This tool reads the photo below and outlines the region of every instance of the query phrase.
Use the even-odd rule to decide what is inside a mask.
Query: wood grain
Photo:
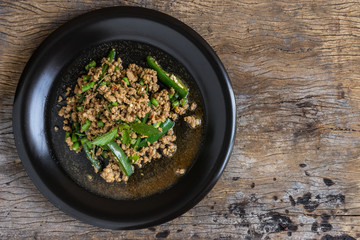
[[[180,239],[353,239],[360,238],[360,136],[359,132],[360,76],[358,69],[360,61],[360,5],[358,1],[326,0],[298,2],[294,1],[228,0],[223,1],[207,0],[180,1],[152,0],[125,1],[19,1],[1,0],[0,5],[0,215],[0,239],[124,239],[152,239],[157,238]],[[216,51],[229,73],[236,97],[237,113],[237,129],[236,142],[230,162],[220,180],[210,194],[195,207],[184,215],[170,222],[152,228],[134,231],[113,231],[90,226],[80,222],[64,214],[46,200],[34,186],[25,171],[17,155],[12,130],[12,104],[18,80],[26,63],[37,46],[53,31],[63,23],[83,13],[104,7],[119,5],[141,6],[158,10],[176,17],[190,26],[203,36]]]

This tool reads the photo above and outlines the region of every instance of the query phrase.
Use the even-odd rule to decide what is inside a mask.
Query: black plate
[[[19,81],[14,102],[13,121],[15,140],[19,155],[29,176],[46,198],[61,210],[78,219],[97,226],[114,229],[133,229],[146,227],[162,223],[181,215],[195,205],[211,190],[223,171],[229,158],[234,141],[236,118],[235,102],[229,79],[221,62],[209,45],[193,30],[181,22],[165,14],[149,9],[129,7],[116,7],[94,11],[76,18],[59,28],[46,39],[31,57]],[[65,154],[54,148],[49,137],[53,127],[49,122],[51,107],[46,107],[50,99],[54,98],[53,86],[65,69],[85,50],[97,49],[101,45],[115,41],[133,41],[156,47],[180,63],[193,78],[200,91],[204,105],[204,117],[205,121],[203,147],[198,154],[196,160],[185,176],[167,190],[147,197],[135,200],[116,200],[99,196],[88,191],[78,185],[68,176],[58,162]]]

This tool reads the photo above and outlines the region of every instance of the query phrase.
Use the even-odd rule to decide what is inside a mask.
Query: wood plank
[[[17,155],[12,130],[12,104],[17,83],[26,63],[37,46],[52,32],[63,23],[83,13],[104,7],[120,5],[114,1],[22,1],[1,0],[0,8],[0,170],[0,238],[71,239],[91,239],[109,238],[150,239],[157,238],[180,239],[329,239],[336,236],[360,238],[360,161],[359,108],[360,78],[358,67],[360,60],[360,4],[356,1],[313,1],[307,0],[299,2],[285,0],[273,2],[254,0],[238,1],[234,0],[216,1],[211,0],[177,1],[130,1],[120,4],[152,8],[171,15],[183,21],[202,35],[216,51],[228,71],[235,92],[238,116],[236,142],[230,162],[217,185],[198,205],[182,216],[170,222],[152,228],[135,231],[113,231],[90,226],[80,222],[64,214],[46,200],[34,186],[25,171]]]

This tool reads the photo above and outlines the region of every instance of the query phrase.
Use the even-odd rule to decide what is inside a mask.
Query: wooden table
[[[0,239],[30,238],[35,239],[109,239],[113,238],[140,239],[166,238],[171,239],[353,239],[360,238],[360,110],[360,2],[336,0],[302,1],[226,0],[222,1],[208,0],[171,1],[164,0],[122,1],[22,1],[0,0],[0,217]],[[196,30],[215,50],[223,62],[229,74],[236,95],[237,113],[237,134],[233,153],[225,172],[213,190],[194,208],[182,216],[170,222],[146,229],[134,231],[112,231],[87,225],[64,214],[46,200],[29,179],[16,152],[12,127],[12,105],[16,88],[21,72],[32,53],[47,36],[66,21],[91,10],[116,5],[141,6],[158,10],[176,17]]]

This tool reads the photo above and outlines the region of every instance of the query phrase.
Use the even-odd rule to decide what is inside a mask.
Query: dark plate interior
[[[30,59],[19,82],[14,103],[13,121],[15,140],[19,155],[27,172],[40,191],[56,206],[65,212],[85,222],[103,227],[117,229],[131,229],[145,227],[161,223],[176,217],[188,210],[201,200],[211,189],[218,179],[228,161],[234,140],[236,118],[234,96],[225,70],[215,53],[198,34],[181,22],[167,15],[149,9],[126,7],[115,7],[95,11],[74,19],[57,30],[45,40]],[[56,107],[51,107],[54,98],[58,96],[59,92],[54,92],[54,88],[61,90],[61,87],[54,87],[62,84],[64,72],[74,62],[87,61],[86,57],[80,58],[85,50],[90,49],[97,51],[107,44],[127,40],[153,46],[170,56],[183,67],[198,87],[203,103],[204,118],[203,135],[203,146],[197,154],[196,160],[188,173],[168,189],[148,197],[134,200],[118,200],[102,197],[89,191],[75,183],[61,166],[59,158],[66,156],[55,144],[52,131],[53,127],[51,115]]]

